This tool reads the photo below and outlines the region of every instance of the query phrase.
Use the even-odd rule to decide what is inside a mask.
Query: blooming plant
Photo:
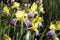
[[[7,0],[7,4],[6,4],[3,2],[4,0],[0,2],[0,40],[60,40],[60,11],[59,10],[60,8],[59,3],[60,5],[60,0],[35,0],[34,2],[30,3],[28,2],[27,4],[26,2],[20,3],[18,1],[14,0]],[[29,0],[25,0],[27,1]]]

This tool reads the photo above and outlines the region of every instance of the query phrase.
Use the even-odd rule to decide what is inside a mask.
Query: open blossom
[[[20,4],[18,2],[14,2],[12,8],[19,8]]]
[[[34,19],[31,23],[32,23],[31,31],[32,30],[34,31],[37,30],[38,26],[39,21],[38,23],[38,21]]]
[[[38,29],[38,26],[40,22],[43,22],[43,18],[41,17],[36,16],[38,17],[35,18],[31,21],[32,25],[32,27],[30,29],[34,31]]]
[[[3,11],[5,14],[9,13],[10,11],[10,9],[6,6],[4,6]]]
[[[40,22],[36,20],[33,20],[31,23],[29,20],[25,20],[25,23],[30,30],[34,31],[38,29],[38,25]],[[37,21],[37,22],[36,23],[36,21]]]
[[[3,10],[4,14],[7,14],[5,15],[10,16],[10,9],[6,6],[4,6]]]
[[[34,31],[38,29],[38,23],[40,22],[35,22],[37,23],[32,23],[32,25],[31,30]]]
[[[43,17],[36,16],[32,21],[33,23],[38,22],[43,22]]]
[[[55,30],[56,29],[55,26],[56,25],[51,22],[50,23],[50,24],[49,28],[52,30]]]
[[[37,9],[37,4],[34,2],[31,7],[29,11],[30,12],[34,13]]]
[[[23,19],[24,20],[28,19],[27,14],[27,12],[26,14],[24,10],[19,10],[21,11],[18,10],[15,15],[16,15],[16,19],[21,21]]]
[[[56,30],[54,31],[59,30],[60,30],[60,21],[56,21],[56,24],[52,24],[54,23],[50,22],[50,27],[48,27],[52,30]]]
[[[16,18],[17,20],[21,20],[24,16],[24,11],[17,11],[15,15],[16,15]]]

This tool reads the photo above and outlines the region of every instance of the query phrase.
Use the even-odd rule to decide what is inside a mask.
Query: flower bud
[[[38,26],[39,28],[43,27],[42,23],[39,23]]]
[[[51,40],[52,37],[53,39],[55,35],[55,31],[51,30],[48,32],[48,35]]]
[[[33,14],[32,13],[28,13],[28,18],[33,18]]]
[[[15,26],[17,22],[16,18],[15,18],[11,20],[10,25],[14,26],[14,24]]]
[[[11,0],[11,2],[15,2],[15,0]]]

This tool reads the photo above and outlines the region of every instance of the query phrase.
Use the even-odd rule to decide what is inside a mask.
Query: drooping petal
[[[32,25],[29,20],[25,20],[25,23],[28,28],[32,27]]]

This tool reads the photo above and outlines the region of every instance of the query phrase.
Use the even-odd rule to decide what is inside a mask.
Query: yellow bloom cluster
[[[11,38],[6,34],[4,34],[4,40],[11,40]]]
[[[36,2],[35,1],[32,5],[32,6],[29,4],[28,7],[29,12],[33,12],[32,13],[36,12],[38,7]],[[39,8],[39,10],[41,13],[45,13],[44,12],[43,4],[41,4]],[[30,8],[29,9],[30,6],[32,7]]]
[[[38,17],[34,18],[32,22],[31,21],[32,25],[31,30],[35,31],[36,29],[37,31],[38,25],[41,21],[42,23],[43,21],[43,17],[40,17],[36,16]]]
[[[32,27],[30,29],[34,31],[37,30],[38,26],[39,23],[42,22],[43,22],[43,17],[36,16],[36,18],[33,18],[32,23],[31,21]],[[16,14],[16,19],[19,20],[24,20],[28,19],[27,12],[26,14],[24,10],[19,10],[21,11],[17,11]],[[33,12],[32,13],[36,12],[37,10],[37,4],[38,3],[34,2],[29,10],[29,12]],[[29,4],[29,6],[30,6],[30,5]],[[33,15],[34,15],[35,14],[33,14]]]
[[[50,23],[50,27],[48,27],[52,30],[56,30],[54,31],[59,30],[60,30],[60,21],[56,21],[56,24],[51,23],[53,22]]]
[[[44,20],[43,20],[43,16],[41,18],[40,15],[38,15],[38,12],[37,9],[38,9],[38,6],[37,3],[35,2],[32,5],[29,4],[28,6],[28,9],[27,10],[29,11],[26,13],[25,10],[17,10],[17,12],[15,14],[17,21],[23,21],[24,22],[25,20],[29,20],[27,23],[28,27],[30,30],[35,31],[37,30],[38,31],[38,24],[43,22]],[[60,20],[56,21],[55,24],[53,22],[50,22],[50,26],[49,27],[50,30],[54,30],[54,31],[60,30]],[[3,12],[6,14],[10,12],[10,8],[9,7],[5,5],[3,9]],[[17,2],[13,2],[12,8],[16,8],[16,9],[19,8],[20,5],[20,3]],[[4,35],[4,40],[11,40],[11,38],[7,34]],[[42,13],[44,12],[44,9],[42,4],[39,6],[39,10]],[[53,40],[59,40],[59,38],[57,36],[54,37]],[[12,21],[12,26],[13,24],[17,23],[15,22],[16,20]],[[33,13],[31,15],[30,14],[28,15],[28,13]],[[30,21],[29,19],[32,19],[31,22]],[[29,23],[32,23],[29,25]],[[28,36],[29,36],[29,33],[28,33]],[[30,16],[32,16],[31,18]],[[35,14],[37,14],[35,15]],[[30,27],[30,26],[32,26]],[[29,17],[28,17],[29,16]],[[30,18],[29,17],[30,17]],[[28,37],[27,37],[28,38]]]
[[[55,31],[60,30],[60,20],[56,21],[56,22],[54,25],[51,21],[50,24],[50,28],[49,26],[50,29]],[[58,40],[60,39],[56,36],[52,39],[54,40]]]

